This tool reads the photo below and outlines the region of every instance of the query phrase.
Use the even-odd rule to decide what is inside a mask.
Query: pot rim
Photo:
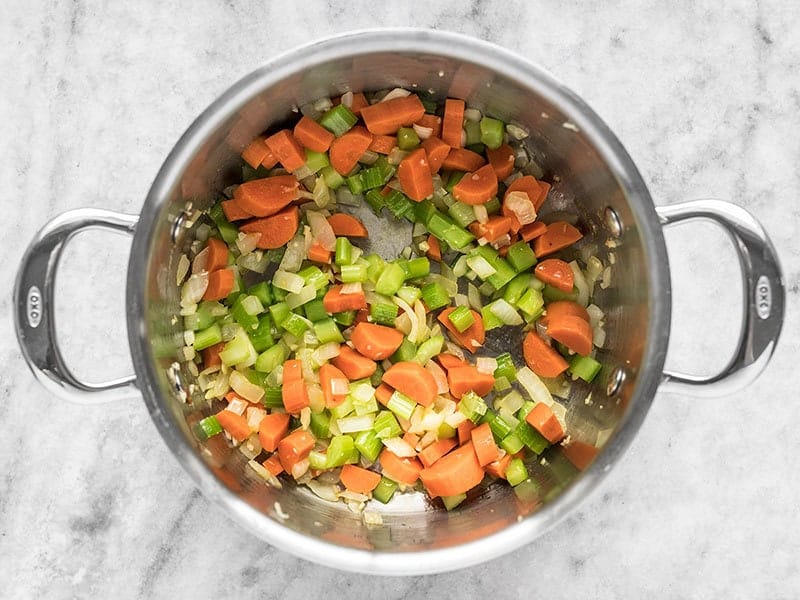
[[[671,305],[668,260],[661,226],[648,190],[632,160],[616,136],[587,104],[542,68],[501,47],[471,37],[450,32],[408,28],[389,28],[350,31],[284,53],[235,83],[197,117],[176,144],[163,163],[147,195],[132,244],[127,281],[127,320],[129,343],[140,388],[150,415],[168,447],[206,496],[225,509],[225,513],[248,530],[277,548],[320,564],[349,571],[391,575],[435,573],[463,568],[506,554],[535,539],[571,512],[602,480],[633,439],[650,406],[662,376],[669,334]],[[227,489],[212,473],[187,440],[161,397],[144,314],[149,253],[162,204],[171,194],[196,151],[229,116],[260,91],[314,63],[379,52],[409,50],[452,57],[482,66],[523,84],[562,109],[595,146],[624,190],[644,244],[645,262],[651,278],[647,340],[638,377],[625,415],[595,462],[553,501],[520,521],[476,541],[440,549],[403,552],[380,551],[346,548],[302,534],[260,513]]]

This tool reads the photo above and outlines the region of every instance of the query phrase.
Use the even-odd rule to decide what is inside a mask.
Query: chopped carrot
[[[211,346],[201,351],[203,368],[207,369],[212,367],[221,365],[221,361],[219,354],[223,349],[225,345],[224,341]]]
[[[397,482],[412,485],[416,482],[422,469],[422,465],[416,458],[410,457],[399,457],[387,449],[384,449],[379,456],[382,472],[385,476]]]
[[[224,395],[224,398],[229,404],[234,401],[245,402],[249,402],[248,401],[235,392],[231,390]]]
[[[300,380],[295,380],[287,382],[284,380],[282,388],[282,399],[284,407],[289,414],[298,414],[303,408],[308,407],[310,403],[307,389],[304,381]]]
[[[327,220],[336,236],[343,236],[360,238],[364,238],[368,237],[368,231],[361,221],[355,217],[345,213],[338,212],[330,216]]]
[[[485,159],[479,154],[469,150],[458,147],[451,147],[446,157],[442,162],[442,169],[469,172],[475,171],[486,164]]]
[[[234,190],[234,197],[240,208],[256,217],[266,217],[277,213],[299,197],[299,182],[293,175],[282,175],[252,180],[241,184]]]
[[[302,380],[302,362],[298,359],[289,359],[284,361],[283,368],[282,378],[284,382],[291,381],[298,381]]]
[[[437,385],[433,375],[420,364],[408,361],[401,361],[392,365],[383,375],[382,379],[385,383],[409,397],[421,405],[426,407],[431,405],[437,398]]]
[[[453,189],[453,196],[458,200],[466,204],[475,205],[484,204],[497,194],[498,188],[498,182],[491,165],[486,165],[471,173],[466,173],[458,183],[456,183]]]
[[[299,224],[299,214],[296,206],[291,206],[271,216],[252,220],[240,226],[240,231],[247,233],[261,233],[260,237],[256,244],[259,249],[272,249],[279,248],[287,244],[297,232]]]
[[[364,93],[359,92],[353,94],[353,99],[351,104],[350,109],[356,116],[360,116],[361,110],[365,107],[369,105]]]
[[[484,423],[471,430],[471,439],[479,464],[483,467],[492,462],[500,458],[500,451],[494,440],[493,435],[488,423]]]
[[[442,118],[433,114],[426,113],[414,124],[418,126],[428,128],[432,130],[431,135],[428,139],[435,138],[439,138],[441,134],[442,122]]]
[[[593,344],[593,331],[590,323],[580,317],[567,315],[557,318],[549,317],[547,327],[547,335],[566,346],[574,352],[583,356],[587,356],[591,353]]]
[[[580,240],[583,236],[574,226],[566,222],[558,221],[548,225],[545,233],[534,240],[534,252],[537,258],[547,255],[567,247]]]
[[[340,475],[340,479],[345,488],[353,492],[364,494],[368,494],[374,490],[380,482],[381,475],[370,470],[351,464],[345,464],[342,468]]]
[[[397,140],[396,136],[382,135],[374,135],[368,149],[380,154],[388,155],[397,144]]]
[[[449,368],[447,374],[448,384],[450,388],[450,392],[455,398],[460,399],[467,391],[473,391],[480,396],[485,396],[491,391],[496,380],[492,374],[483,373],[477,370],[477,368],[471,365]]]
[[[486,154],[489,162],[494,170],[498,180],[504,180],[511,175],[514,169],[515,158],[513,149],[507,144],[503,144],[498,148],[494,150],[487,147]]]
[[[425,113],[424,107],[417,95],[412,94],[405,97],[395,98],[364,107],[362,107],[360,115],[370,133],[378,135],[386,135],[396,133],[401,126],[410,126],[421,118]]]
[[[271,149],[267,146],[268,153],[262,161],[260,165],[266,169],[271,169],[279,163],[278,158]]]
[[[507,216],[494,215],[489,217],[486,223],[474,222],[469,225],[469,230],[478,238],[484,238],[490,243],[494,242],[510,232],[512,225],[512,219]]]
[[[523,342],[523,353],[527,366],[536,374],[541,377],[556,377],[567,369],[568,365],[564,358],[546,342],[534,331],[529,331]]]
[[[258,431],[259,440],[263,449],[269,452],[275,452],[281,439],[287,435],[290,418],[288,414],[282,413],[273,413],[264,416],[259,424]]]
[[[276,454],[274,454],[262,462],[262,466],[271,474],[276,477],[284,471],[283,466],[281,465],[279,456]]]
[[[412,448],[416,448],[416,447],[420,440],[419,436],[409,432],[407,432],[403,435],[402,440],[409,444]]]
[[[503,457],[486,465],[485,468],[486,473],[500,479],[500,478],[505,479],[506,470],[512,458],[512,454],[505,454]]]
[[[438,173],[450,152],[450,147],[437,137],[430,137],[422,142],[420,145],[421,148],[425,149],[428,160],[429,168],[432,175]]]
[[[368,149],[372,140],[372,134],[363,127],[359,126],[354,127],[332,142],[329,152],[329,156],[331,165],[338,173],[344,176],[349,174],[355,167],[359,160]]]
[[[558,419],[555,414],[549,406],[539,401],[526,416],[526,421],[544,437],[551,443],[555,443],[561,440],[565,436],[564,431]]]
[[[349,383],[348,379],[343,372],[331,364],[325,364],[320,367],[319,372],[320,383],[325,401],[326,408],[333,408],[344,402],[347,396],[347,392],[336,394],[334,392],[334,381],[344,382],[345,386]]]
[[[341,294],[342,285],[337,285],[330,288],[323,298],[323,304],[326,312],[331,313],[335,313],[361,309],[367,307],[366,297],[363,291],[347,294]]]
[[[236,441],[241,442],[248,438],[251,433],[250,428],[245,417],[225,409],[216,414],[217,420],[222,428]]]
[[[459,441],[459,445],[462,445],[470,441],[471,441],[471,432],[476,426],[471,420],[467,419],[460,423],[457,427],[458,437]]]
[[[537,211],[545,202],[551,188],[551,184],[547,182],[543,181],[539,181],[540,193],[538,197],[534,202]]]
[[[579,317],[587,322],[591,321],[589,315],[585,308],[576,302],[567,300],[559,300],[547,304],[545,308],[545,314],[538,320],[542,325],[546,326],[551,318],[555,319],[559,319],[566,316],[574,316]]]
[[[417,148],[400,161],[397,172],[397,176],[403,191],[409,198],[416,201],[420,201],[432,195],[433,193],[433,180],[426,152],[424,148]]]
[[[562,446],[562,451],[564,455],[574,466],[580,470],[585,470],[593,461],[599,452],[599,448],[589,444],[576,440],[572,440],[569,444]]]
[[[332,252],[323,247],[319,242],[314,242],[309,248],[307,254],[308,260],[314,262],[321,264],[330,264],[332,259]]]
[[[383,383],[381,383],[376,389],[375,396],[377,401],[383,406],[387,406],[390,399],[394,391],[391,387]]]
[[[475,311],[471,309],[470,310],[474,320],[473,324],[463,332],[459,332],[448,318],[451,313],[457,308],[455,307],[449,307],[439,312],[438,319],[448,331],[453,339],[460,345],[472,353],[473,353],[485,343],[485,329],[481,315]]]
[[[363,379],[372,376],[378,366],[374,361],[363,356],[345,344],[340,346],[339,355],[331,359],[331,363],[343,372],[346,377],[351,380]]]
[[[568,262],[558,259],[551,258],[542,261],[537,264],[534,269],[534,274],[537,279],[562,291],[568,293],[572,292],[574,284],[574,274]]]
[[[284,129],[266,138],[266,144],[278,159],[282,166],[290,172],[298,169],[304,165],[306,160],[304,151],[302,147],[295,138],[291,131],[287,129]]]
[[[465,102],[460,99],[455,99],[447,98],[445,102],[442,124],[441,136],[443,141],[453,148],[460,148],[462,145],[462,136],[465,107]]]
[[[446,353],[440,353],[436,358],[440,365],[446,370],[455,367],[467,366],[469,364],[456,356],[452,354]]]
[[[234,199],[226,200],[220,202],[225,218],[230,222],[252,218],[254,215],[243,209],[238,201]]]
[[[548,227],[542,222],[537,221],[526,225],[521,228],[519,233],[524,241],[528,242],[544,234]]]
[[[254,169],[258,168],[270,152],[265,143],[265,139],[262,135],[255,139],[242,151],[241,155],[245,162]]]
[[[387,358],[393,354],[399,347],[403,340],[403,333],[393,328],[388,327],[365,322],[361,322],[355,327],[351,335],[351,340],[356,350],[368,358],[375,360],[382,360]]]
[[[279,442],[277,451],[281,465],[286,472],[291,474],[294,466],[299,462],[306,458],[315,445],[315,439],[310,433],[302,429],[297,429],[285,437]]]
[[[468,443],[454,450],[437,461],[430,467],[422,470],[419,475],[425,487],[432,496],[451,496],[464,493],[476,486],[483,480],[484,472],[479,463],[472,442]]]
[[[418,458],[426,469],[431,466],[438,460],[453,449],[457,444],[455,438],[444,438],[434,442],[418,453]]]
[[[441,262],[442,258],[441,250],[441,246],[438,239],[432,234],[430,234],[427,239],[428,247],[426,254],[430,259],[436,261]]]
[[[209,273],[226,267],[228,262],[228,248],[225,242],[217,238],[209,238],[206,247],[208,251],[206,263],[206,269]]]
[[[540,209],[549,190],[549,184],[547,184],[547,190],[542,195],[542,186],[544,182],[537,181],[533,176],[527,175],[515,179],[508,187],[504,195],[504,201],[510,193],[517,191],[526,193],[533,204],[536,211]]]
[[[309,117],[304,115],[294,127],[294,137],[301,145],[315,152],[326,152],[335,138],[334,134],[327,130],[314,120]]]
[[[232,270],[225,268],[211,272],[208,276],[208,285],[203,297],[204,300],[215,301],[224,299],[230,294],[234,286],[234,274]]]

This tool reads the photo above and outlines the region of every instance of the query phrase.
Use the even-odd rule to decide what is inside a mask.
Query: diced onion
[[[274,274],[272,283],[277,287],[292,293],[297,293],[301,291],[305,285],[305,280],[297,274],[285,271],[277,270]]]
[[[331,99],[327,97],[323,97],[313,102],[314,109],[321,113],[323,113],[332,108],[333,104]]]
[[[340,290],[340,294],[346,295],[359,293],[363,291],[363,287],[361,282],[352,282],[343,284]]]
[[[307,430],[310,425],[311,410],[308,406],[301,409],[300,414],[300,420],[302,429]]]
[[[601,289],[606,289],[610,287],[611,283],[611,270],[610,266],[604,269],[602,274],[602,278],[600,284]]]
[[[401,98],[409,96],[411,93],[410,91],[403,88],[398,87],[393,89],[381,98],[379,102],[384,102],[396,98]]]
[[[321,386],[315,383],[311,383],[306,386],[307,388],[309,399],[309,406],[313,413],[318,413],[325,409],[325,401]]]
[[[318,347],[314,352],[314,359],[317,363],[321,364],[339,355],[340,351],[340,344],[336,342],[329,342]]]
[[[512,389],[508,394],[501,398],[495,400],[493,407],[497,410],[503,409],[511,413],[516,413],[521,408],[524,403],[524,399],[518,391]]]
[[[573,260],[569,264],[574,276],[574,284],[578,292],[577,303],[584,307],[588,306],[590,291],[588,284],[577,262]]]
[[[387,160],[389,164],[394,165],[398,165],[409,153],[399,149],[399,147],[393,147],[387,156]]]
[[[346,395],[349,391],[349,383],[348,379],[344,378],[332,378],[330,381],[331,393],[334,395]]]
[[[504,299],[501,298],[494,301],[490,306],[491,312],[501,320],[504,324],[514,326],[523,324],[523,319],[511,305]]]
[[[266,411],[259,407],[249,406],[246,410],[246,416],[248,425],[252,431],[257,431],[260,423],[264,416],[266,416]]]
[[[374,414],[367,414],[362,416],[357,416],[342,418],[338,419],[338,425],[339,429],[342,434],[364,431],[371,429],[374,423]]]
[[[517,371],[517,380],[527,392],[531,400],[535,402],[542,402],[548,406],[552,406],[554,402],[552,395],[548,389],[542,381],[529,367],[525,366]]]
[[[331,251],[335,251],[336,237],[330,224],[322,213],[315,211],[306,211],[306,216],[313,235],[317,242],[324,248]]]
[[[456,294],[454,298],[454,304],[457,306],[467,306],[469,305],[469,301],[467,296],[463,294]]]
[[[421,126],[417,124],[413,124],[412,126],[418,137],[423,140],[430,138],[433,133],[433,129],[428,127]]]
[[[353,103],[354,95],[352,91],[348,91],[341,95],[340,103],[348,108],[351,108]]]
[[[306,458],[295,463],[291,470],[291,475],[296,479],[298,479],[304,475],[308,471],[309,467],[309,460]]]
[[[492,357],[479,357],[476,361],[476,369],[480,372],[486,374],[493,374],[497,368],[497,360]]]
[[[257,250],[241,256],[236,260],[236,264],[242,268],[251,271],[259,273],[265,273],[270,261],[268,256],[262,250]]]
[[[367,165],[373,165],[377,160],[380,156],[379,154],[371,150],[366,150],[358,160],[358,162]]]
[[[290,293],[286,295],[285,301],[290,310],[292,310],[315,299],[317,291],[315,285],[305,285],[298,293]]]
[[[176,270],[176,285],[181,285],[189,270],[190,262],[188,258],[185,254],[181,254],[178,263]]]
[[[439,428],[444,420],[444,415],[441,414],[433,410],[429,407],[425,412],[420,423],[420,428],[424,431],[438,431]]]
[[[237,247],[242,255],[248,254],[255,250],[258,242],[262,234],[257,232],[251,233],[244,233],[240,232],[235,242]]]
[[[482,279],[486,279],[496,273],[496,269],[482,256],[474,256],[467,259],[467,265]]]
[[[395,304],[397,304],[409,321],[410,327],[407,334],[408,339],[413,343],[417,343],[420,328],[417,316],[411,306],[399,297],[393,297],[392,299]],[[396,327],[399,319],[396,319]]]
[[[383,443],[389,451],[399,457],[412,457],[416,456],[416,450],[407,442],[398,436],[393,438],[388,438],[383,440]]]
[[[482,304],[481,297],[480,293],[475,285],[470,282],[467,287],[467,294],[469,303],[472,309],[479,311],[482,309]]]
[[[464,111],[464,120],[476,122],[481,121],[482,115],[481,111],[475,108],[466,108]]]
[[[260,402],[264,394],[264,389],[260,386],[252,383],[243,375],[235,370],[230,373],[229,380],[230,387],[243,398],[254,403]]]
[[[445,417],[444,422],[446,423],[451,427],[456,428],[461,423],[467,420],[467,416],[460,411],[457,411]]]
[[[511,210],[515,215],[520,224],[524,225],[532,223],[536,220],[537,214],[533,203],[526,192],[519,191],[515,191],[505,196],[503,205]]]
[[[208,275],[205,271],[197,274],[192,274],[183,285],[181,289],[181,299],[180,306],[187,307],[191,305],[196,304],[201,300],[208,286]]]
[[[447,353],[452,354],[463,361],[465,358],[464,352],[462,348],[447,339],[445,346]]]
[[[586,309],[588,314],[590,318],[590,322],[593,327],[597,326],[604,318],[604,313],[598,306],[594,304],[590,304]]]
[[[437,386],[437,394],[444,394],[448,392],[449,388],[446,375],[443,369],[433,360],[429,360],[425,366],[426,370],[431,373]]]
[[[516,140],[521,140],[527,138],[529,135],[528,131],[524,128],[520,126],[516,125],[512,123],[508,123],[506,126],[506,130],[510,137]]]
[[[598,325],[593,328],[593,343],[596,347],[600,348],[604,347],[606,336],[606,332],[604,328],[598,324]]]
[[[479,223],[484,224],[488,222],[488,212],[485,205],[474,205],[473,209],[475,216]]]
[[[360,383],[353,386],[353,388],[350,392],[354,400],[360,403],[365,403],[371,400],[375,394],[375,389],[367,383]]]
[[[307,483],[308,486],[314,494],[323,499],[333,502],[337,502],[339,498],[339,490],[338,486],[331,484],[325,484],[313,479]]]
[[[259,438],[257,434],[253,434],[243,441],[239,447],[239,451],[249,460],[255,459],[262,451],[262,446]]]
[[[249,404],[247,401],[241,398],[233,397],[225,409],[226,410],[240,416],[244,414]]]
[[[207,246],[195,256],[192,262],[192,273],[195,274],[207,271],[207,263],[209,251]]]
[[[330,203],[331,197],[330,190],[323,177],[317,177],[314,184],[312,194],[314,202],[318,208],[325,208]]]
[[[436,441],[437,441],[438,437],[438,431],[432,430],[426,433],[420,440],[418,444],[420,448],[424,448]]]
[[[426,310],[424,305],[421,300],[417,300],[414,304],[414,312],[419,324],[419,328],[416,343],[420,343],[429,337],[429,329],[427,325]]]
[[[281,489],[282,485],[278,479],[259,463],[255,460],[250,459],[248,463],[251,469],[269,484],[277,489]]]

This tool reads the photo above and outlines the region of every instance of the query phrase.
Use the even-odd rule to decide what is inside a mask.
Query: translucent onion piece
[[[336,237],[331,226],[328,222],[326,218],[322,213],[315,211],[307,211],[306,216],[313,235],[317,242],[326,249],[331,251],[335,251]]]
[[[261,233],[242,233],[240,232],[236,240],[236,245],[242,255],[250,254],[255,248],[261,236]]]
[[[262,447],[258,435],[256,434],[250,436],[240,444],[239,451],[249,460],[255,459],[262,451]]]
[[[286,295],[285,301],[290,310],[292,310],[315,299],[316,295],[316,289],[314,285],[305,285],[298,293],[290,293]]]
[[[399,149],[399,147],[393,147],[387,157],[388,163],[392,165],[398,165],[402,160],[408,153]]]
[[[445,417],[444,422],[455,429],[459,424],[467,420],[467,416],[463,413],[459,411],[457,411]]]
[[[433,360],[430,360],[426,363],[425,368],[432,375],[437,386],[437,394],[446,394],[449,390],[446,374],[442,368]]]
[[[249,426],[251,430],[256,431],[261,421],[266,414],[265,410],[259,407],[249,406],[246,410],[246,418]]]
[[[207,271],[207,262],[209,251],[207,247],[200,252],[196,255],[192,262],[192,272],[193,274]]]
[[[424,140],[430,138],[433,133],[433,129],[428,127],[421,126],[414,123],[412,126],[415,132],[420,139],[420,140]]]
[[[308,486],[314,494],[323,499],[333,502],[337,502],[339,498],[339,489],[337,485],[322,483],[317,480],[312,479],[307,484]]]
[[[492,357],[479,357],[476,361],[476,369],[480,372],[486,374],[493,374],[497,367],[497,360]]]
[[[466,108],[464,112],[464,120],[476,122],[481,121],[482,115],[481,111],[475,108]]]
[[[309,459],[304,459],[299,461],[292,467],[291,474],[295,479],[298,479],[304,475],[308,471],[309,467]]]
[[[588,314],[590,318],[590,322],[593,327],[597,326],[604,318],[604,313],[598,306],[594,304],[590,304],[586,309]]]
[[[252,383],[243,375],[235,370],[230,373],[229,380],[230,387],[243,398],[254,403],[260,402],[264,394],[264,389],[260,386]]]
[[[353,103],[354,95],[352,91],[348,91],[341,95],[340,103],[348,108],[351,108]]]
[[[379,102],[382,102],[396,98],[401,98],[409,96],[411,93],[410,91],[403,88],[398,87],[393,89],[383,96]]]
[[[509,208],[515,215],[520,224],[524,225],[529,224],[534,222],[537,216],[535,208],[527,193],[520,191],[514,191],[507,195],[504,200],[504,206]]]
[[[311,411],[310,407],[304,407],[300,412],[300,420],[302,430],[307,430],[310,425]]]
[[[277,270],[274,274],[272,283],[277,287],[291,293],[297,293],[301,291],[305,285],[305,280],[297,274],[285,271]]]
[[[410,342],[414,343],[418,343],[418,338],[420,327],[419,320],[411,306],[399,297],[393,297],[394,304],[397,304],[407,317],[410,323],[410,328],[407,334],[406,334]],[[397,325],[397,319],[396,321],[396,327]]]
[[[333,395],[344,395],[349,393],[349,383],[348,379],[344,378],[331,378],[330,383],[331,391]]]
[[[231,412],[240,416],[244,415],[245,412],[249,405],[249,402],[241,398],[233,397],[227,406],[225,410]]]
[[[551,407],[554,403],[552,395],[541,379],[526,366],[517,371],[517,379],[528,394],[531,400],[535,402],[542,402]]]
[[[469,304],[471,308],[477,311],[481,310],[483,305],[482,304],[481,297],[480,293],[475,285],[470,282],[467,287],[467,293]]]
[[[361,282],[352,282],[350,283],[343,284],[340,290],[340,294],[353,294],[358,293],[363,291],[363,287]]]
[[[367,165],[373,165],[377,160],[380,156],[379,154],[371,150],[366,150],[358,160],[358,162]]]
[[[400,457],[412,457],[416,456],[416,450],[406,441],[399,437],[395,437],[393,438],[388,438],[383,440],[383,443],[390,452]]]
[[[520,126],[510,123],[506,124],[506,130],[510,137],[516,140],[521,140],[529,137],[528,131],[524,128]]]
[[[593,328],[593,343],[596,347],[600,348],[604,347],[605,342],[606,338],[606,331],[602,326],[598,325]]]
[[[504,299],[501,298],[494,301],[490,306],[491,312],[501,320],[504,324],[514,326],[523,324],[523,319],[511,305]]]
[[[251,469],[269,484],[277,489],[281,489],[282,485],[278,479],[274,476],[265,468],[259,463],[255,460],[251,459],[248,463]]]
[[[189,270],[190,262],[188,258],[185,254],[181,254],[178,263],[176,271],[176,285],[181,285]]]
[[[192,274],[183,285],[181,289],[181,299],[180,306],[185,307],[199,303],[208,287],[208,276],[206,272],[200,272],[202,273]]]
[[[329,342],[322,345],[317,348],[314,353],[314,358],[317,363],[321,364],[339,355],[340,351],[340,344],[336,342]]]
[[[305,248],[305,241],[303,235],[298,233],[287,244],[286,249],[279,265],[278,270],[289,272],[295,272],[299,270],[306,255]]]
[[[588,306],[590,292],[588,284],[577,262],[573,260],[569,264],[573,272],[574,278],[574,284],[578,292],[577,303],[584,307]]]
[[[474,213],[476,218],[478,222],[484,224],[488,222],[488,213],[486,207],[483,205],[477,205],[473,207]]]

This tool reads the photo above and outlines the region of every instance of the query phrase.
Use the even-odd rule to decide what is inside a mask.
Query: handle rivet
[[[186,212],[182,212],[178,214],[172,226],[171,231],[171,238],[172,242],[176,242],[178,239],[182,228],[183,228],[188,216]]]
[[[615,367],[610,374],[608,380],[607,388],[606,390],[607,396],[612,397],[618,394],[626,379],[626,371],[621,367]]]
[[[619,216],[615,210],[609,206],[604,209],[604,218],[607,226],[612,236],[617,238],[621,237],[623,231],[623,227]]]

